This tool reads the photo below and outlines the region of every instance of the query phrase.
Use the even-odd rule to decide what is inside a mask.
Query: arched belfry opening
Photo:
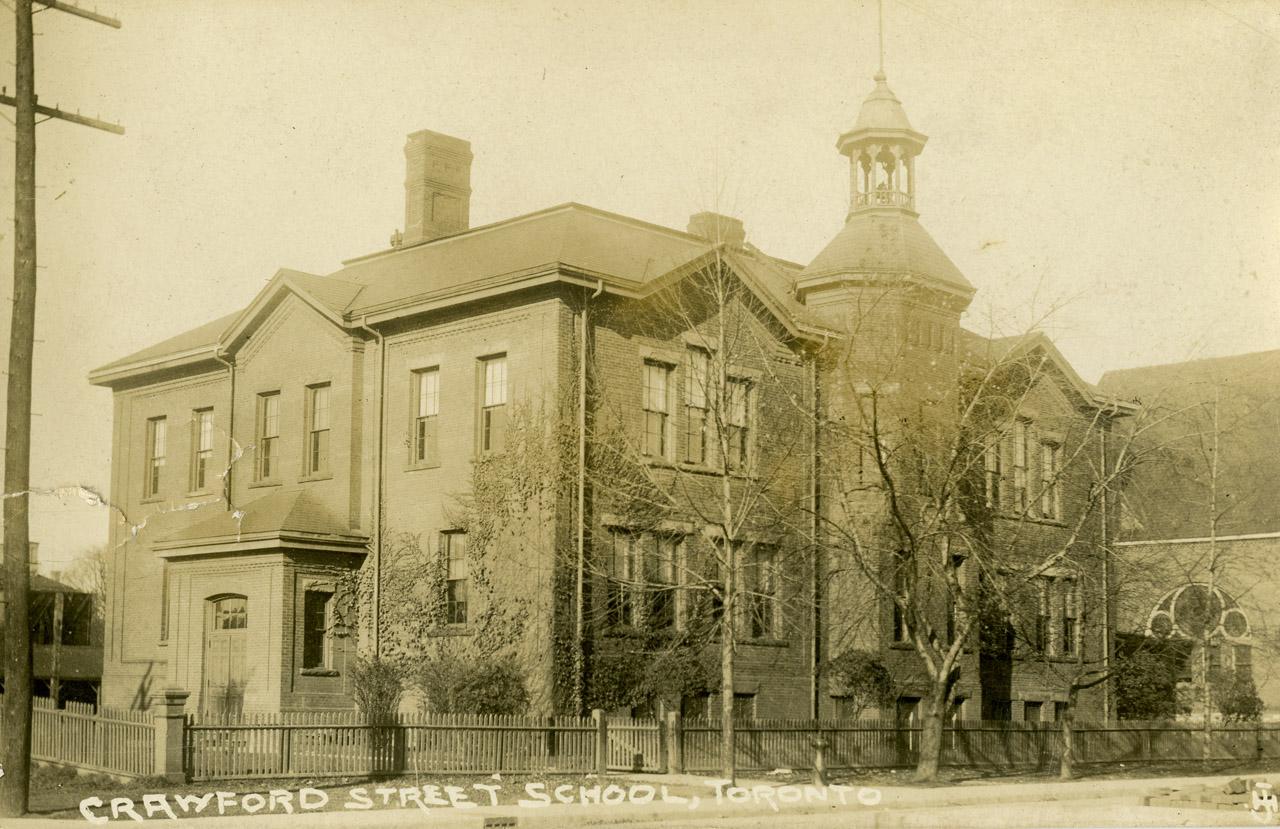
[[[850,159],[850,215],[863,209],[894,208],[916,212],[916,179],[915,160],[927,142],[927,136],[912,129],[901,103],[888,86],[886,77],[882,71],[875,75],[875,87],[863,104],[854,128],[839,137],[837,144],[839,151]]]

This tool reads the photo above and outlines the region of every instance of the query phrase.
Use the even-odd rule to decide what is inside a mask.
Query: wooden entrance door
[[[246,668],[247,599],[242,596],[229,596],[211,602],[207,621],[204,651],[204,673],[205,681],[204,708],[206,712],[217,714],[239,714],[243,708]]]

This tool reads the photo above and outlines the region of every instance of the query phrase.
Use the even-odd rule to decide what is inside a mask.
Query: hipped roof
[[[263,315],[287,293],[295,295],[338,324],[349,327],[378,322],[492,294],[556,280],[604,286],[623,296],[644,296],[667,278],[692,271],[719,257],[735,269],[794,336],[833,334],[791,295],[791,276],[800,266],[767,256],[750,245],[740,248],[717,245],[694,235],[574,203],[570,203],[413,246],[394,248],[345,262],[342,268],[326,276],[281,269],[247,308],[105,365],[90,374],[91,381],[106,386],[133,375],[214,358],[232,351]]]

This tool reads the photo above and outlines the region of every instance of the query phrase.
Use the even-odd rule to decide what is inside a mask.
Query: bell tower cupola
[[[928,137],[912,129],[901,103],[889,87],[884,73],[881,69],[874,77],[875,87],[863,103],[854,128],[840,136],[837,142],[838,151],[850,159],[850,216],[864,210],[896,209],[916,213],[916,180],[915,159],[921,152]]]

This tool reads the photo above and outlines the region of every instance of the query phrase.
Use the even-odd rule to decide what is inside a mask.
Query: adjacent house
[[[1084,383],[1043,336],[991,340],[959,327],[975,290],[918,222],[916,160],[925,145],[881,75],[839,150],[850,158],[851,200],[845,227],[808,265],[774,258],[752,245],[740,220],[703,211],[680,231],[571,202],[480,227],[470,227],[470,145],[426,129],[408,136],[404,226],[388,248],[349,260],[329,275],[280,270],[243,310],[109,364],[90,375],[114,395],[112,498],[125,515],[111,529],[104,703],[143,707],[163,687],[186,688],[193,711],[347,708],[357,654],[422,660],[450,653],[517,664],[538,713],[571,711],[602,697],[610,676],[647,683],[663,664],[625,665],[630,643],[657,636],[667,650],[714,658],[725,646],[716,623],[728,615],[734,628],[735,712],[748,717],[839,715],[845,703],[822,681],[821,665],[850,646],[877,651],[900,679],[899,712],[909,717],[921,694],[894,597],[877,594],[823,542],[834,522],[859,522],[883,533],[887,486],[865,452],[846,465],[831,424],[865,419],[863,404],[872,398],[897,417],[966,400],[967,378],[993,373],[1021,388],[992,424],[977,467],[960,476],[984,488],[985,531],[1026,556],[1072,537],[1107,569],[1107,518],[1085,500],[1100,440],[1122,410]],[[1027,620],[1005,608],[996,645],[968,648],[955,701],[963,716],[1049,718],[1065,698],[1063,674],[1045,667],[1105,660],[1111,636],[1104,584],[1062,566],[1039,574],[1037,598]],[[719,710],[714,680],[679,688],[676,701],[691,715]]]
[[[61,704],[70,701],[98,704],[103,665],[103,634],[101,598],[92,591],[69,585],[60,580],[56,571],[51,578],[37,573],[39,544],[30,543],[30,588],[28,602],[32,650],[32,675],[35,695],[50,698]]]

